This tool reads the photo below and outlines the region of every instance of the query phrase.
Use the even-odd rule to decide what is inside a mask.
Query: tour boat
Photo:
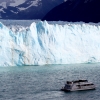
[[[89,82],[87,81],[89,80],[78,80],[74,81],[67,81],[64,87],[63,86],[61,90],[64,91],[72,91],[85,90],[90,90],[95,89],[95,85],[93,83]]]

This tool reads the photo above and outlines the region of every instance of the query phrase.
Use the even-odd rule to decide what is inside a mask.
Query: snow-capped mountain
[[[54,7],[64,2],[64,0],[0,0],[0,18],[5,19],[40,19],[49,11]]]
[[[54,21],[62,20],[63,21],[71,21],[75,22],[77,21],[92,22],[100,22],[100,0],[67,0],[67,1],[59,5],[51,10],[43,19],[43,20]]]

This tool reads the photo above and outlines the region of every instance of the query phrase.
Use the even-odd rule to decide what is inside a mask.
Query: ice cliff
[[[18,25],[12,25],[6,26],[2,23],[0,23],[0,66],[14,66],[33,65],[53,64],[66,64],[85,63],[93,63],[100,62],[100,25],[96,24],[76,23],[64,23],[62,22],[59,24],[55,22],[50,23],[48,24],[45,20],[44,22],[40,21],[38,22],[33,22],[29,27]]]

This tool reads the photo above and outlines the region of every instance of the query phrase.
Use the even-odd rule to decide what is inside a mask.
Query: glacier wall
[[[29,26],[13,25],[5,26],[4,24],[0,23],[0,66],[14,66],[33,65],[53,64],[66,64],[85,63],[93,63],[100,62],[100,25],[95,24],[77,23],[66,23],[66,24],[62,22],[61,24],[57,24],[56,22],[49,23],[49,25],[45,20],[44,22],[40,21],[38,22],[34,22],[28,27]]]

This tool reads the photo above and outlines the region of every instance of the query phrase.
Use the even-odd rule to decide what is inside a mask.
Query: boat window
[[[72,82],[68,81],[67,80],[67,84],[72,84]]]
[[[64,86],[68,89],[71,89],[71,86],[70,85],[66,85]]]
[[[81,85],[76,85],[79,86],[84,86],[95,85],[93,84],[85,84]]]

